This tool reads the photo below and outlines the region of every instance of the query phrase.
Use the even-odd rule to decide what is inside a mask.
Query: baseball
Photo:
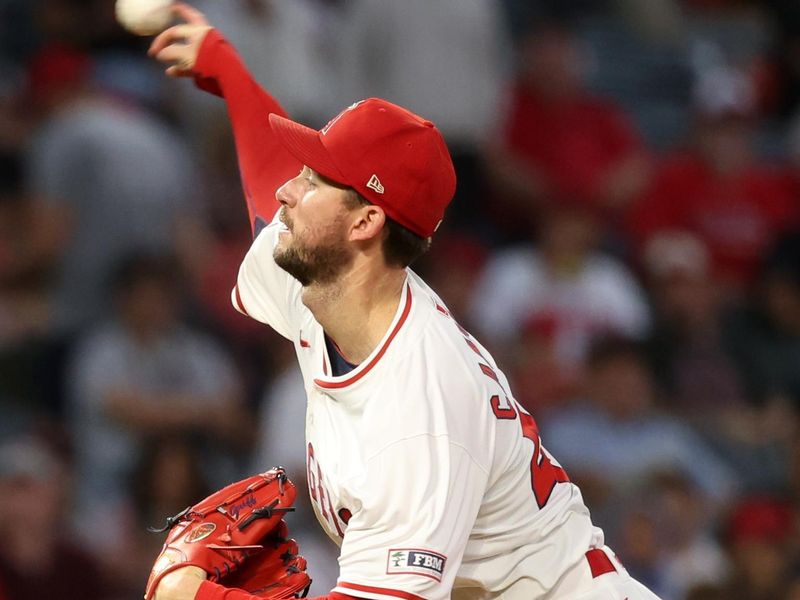
[[[172,17],[171,6],[174,0],[116,0],[115,13],[117,21],[128,31],[137,35],[144,36],[154,35],[161,32],[170,24]]]

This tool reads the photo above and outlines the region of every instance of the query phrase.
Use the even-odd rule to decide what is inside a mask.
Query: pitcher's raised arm
[[[258,222],[269,223],[279,206],[274,194],[280,185],[297,173],[302,165],[281,146],[271,131],[268,119],[270,112],[285,116],[286,112],[274,97],[260,87],[250,74],[234,48],[219,32],[210,25],[203,14],[187,4],[177,3],[174,8],[175,15],[183,22],[167,29],[153,40],[148,54],[167,65],[166,74],[173,77],[193,77],[197,86],[201,89],[224,98],[232,125],[252,231],[256,235]]]

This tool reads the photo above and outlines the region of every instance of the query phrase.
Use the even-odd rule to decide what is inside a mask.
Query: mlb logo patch
[[[390,549],[388,552],[386,574],[413,574],[425,576],[440,582],[441,580],[446,560],[445,556],[431,551],[419,549]]]

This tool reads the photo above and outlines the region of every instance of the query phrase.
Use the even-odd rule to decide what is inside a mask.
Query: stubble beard
[[[292,238],[292,243],[283,248],[276,246],[273,255],[276,264],[300,282],[303,287],[307,287],[313,284],[325,285],[335,282],[351,263],[352,259],[344,240],[336,238],[326,240],[312,247]]]

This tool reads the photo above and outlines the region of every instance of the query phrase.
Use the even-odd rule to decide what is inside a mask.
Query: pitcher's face
[[[348,191],[329,183],[308,167],[304,167],[298,175],[284,184],[275,195],[282,206],[279,218],[284,225],[273,253],[275,262],[304,286],[316,283],[326,284],[335,280],[352,264],[353,254],[347,239],[349,211],[345,203]]]

